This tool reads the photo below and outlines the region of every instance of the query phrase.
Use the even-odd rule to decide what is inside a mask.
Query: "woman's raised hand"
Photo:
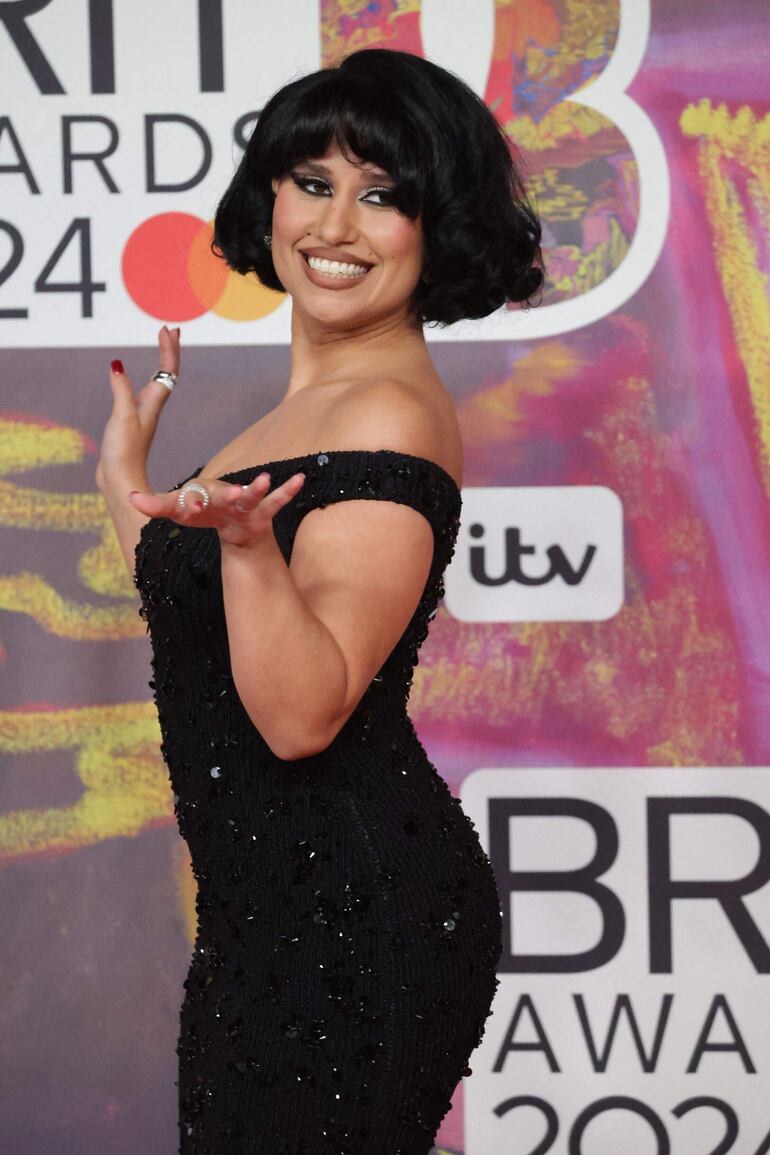
[[[135,395],[130,377],[124,372],[121,361],[114,361],[110,373],[110,383],[113,395],[113,407],[103,433],[100,458],[96,471],[96,484],[100,490],[119,481],[121,477],[135,478],[145,472],[150,448],[156,431],[161,411],[170,398],[170,390],[162,382],[152,379]],[[164,325],[158,332],[159,356],[159,369],[175,373],[179,373],[180,353],[180,332],[178,328],[170,330]]]
[[[212,527],[217,530],[222,541],[238,546],[257,544],[271,528],[273,518],[301,489],[305,477],[304,473],[296,473],[270,492],[270,473],[262,472],[248,485],[232,484],[216,478],[196,477],[177,490],[162,494],[146,494],[134,489],[129,496],[132,506],[148,516],[167,518],[183,526]],[[208,504],[204,505],[203,493],[188,486],[202,485],[208,494]],[[184,491],[184,506],[178,499]]]

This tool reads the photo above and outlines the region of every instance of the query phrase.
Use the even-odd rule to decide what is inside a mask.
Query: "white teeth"
[[[368,271],[367,267],[353,264],[316,258],[308,255],[307,260],[310,267],[325,274],[335,276],[358,276]]]

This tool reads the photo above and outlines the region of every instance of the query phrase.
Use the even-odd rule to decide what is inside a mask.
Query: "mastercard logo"
[[[188,213],[171,212],[155,215],[141,223],[130,235],[124,248],[121,269],[126,290],[136,305],[148,315],[164,321],[190,321],[209,312],[234,321],[249,321],[261,318],[273,312],[284,302],[286,295],[266,288],[253,273],[244,276],[231,270],[211,252],[210,246],[213,236],[213,224]]]

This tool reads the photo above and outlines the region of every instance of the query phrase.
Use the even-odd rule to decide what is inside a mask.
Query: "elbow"
[[[297,728],[290,733],[286,732],[275,736],[274,740],[268,743],[274,754],[283,761],[293,761],[318,756],[325,752],[333,743],[349,717],[349,713],[341,717],[337,717],[327,725],[312,730],[305,728]]]
[[[291,762],[320,755],[330,746],[339,730],[311,730],[299,725],[290,728],[282,727],[272,731],[259,726],[254,722],[272,753],[282,761]]]
[[[318,726],[312,732],[308,728],[296,730],[290,735],[285,733],[280,739],[276,736],[276,745],[270,744],[275,755],[285,761],[290,761],[317,756],[325,752],[333,743],[354,712],[351,708]]]
[[[324,743],[312,733],[300,718],[293,718],[285,711],[272,708],[266,716],[264,708],[258,710],[249,700],[248,695],[239,688],[236,681],[236,687],[240,701],[252,724],[272,754],[281,761],[294,761],[313,756],[325,748]]]
[[[321,754],[330,746],[332,739],[326,737],[322,739],[315,735],[302,735],[292,734],[291,736],[283,735],[268,743],[274,755],[282,761],[290,762],[313,757]]]
[[[271,711],[269,718],[262,717],[246,703],[243,695],[238,695],[253,724],[273,754],[282,761],[292,762],[320,755],[329,748],[346,722],[349,714],[336,715],[331,719],[292,717],[288,711]]]

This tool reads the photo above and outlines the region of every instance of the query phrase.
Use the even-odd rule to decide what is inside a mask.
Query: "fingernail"
[[[164,324],[162,327],[168,334],[169,331],[167,325]]]
[[[131,497],[135,494],[141,492],[135,489],[131,491],[130,491],[128,496]]]
[[[113,372],[120,373],[124,373],[124,367],[122,362],[119,358],[111,361],[111,368]]]

